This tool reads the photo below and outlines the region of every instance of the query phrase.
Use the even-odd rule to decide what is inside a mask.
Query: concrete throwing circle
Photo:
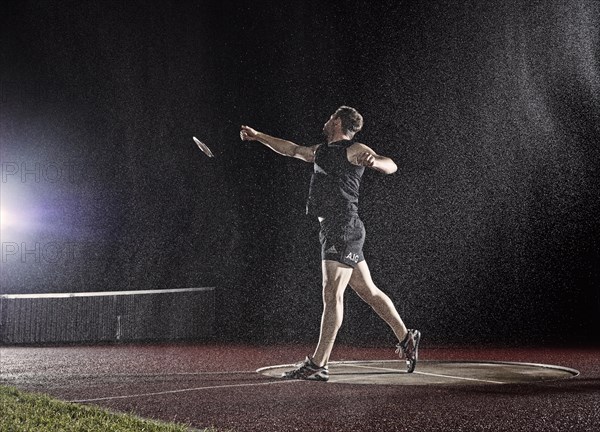
[[[512,362],[480,361],[420,361],[414,373],[410,374],[406,373],[406,362],[399,360],[388,361],[346,361],[330,362],[329,367],[330,376],[329,383],[388,385],[442,385],[511,384],[545,382],[572,378],[580,374],[577,370],[559,366],[540,364]],[[281,377],[282,373],[297,366],[288,364],[259,368],[257,372],[270,377]]]

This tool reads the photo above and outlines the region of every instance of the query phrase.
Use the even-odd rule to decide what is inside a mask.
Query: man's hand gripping
[[[242,125],[241,127],[240,134],[240,138],[245,141],[253,141],[257,140],[258,133],[259,132],[254,129],[248,126]]]

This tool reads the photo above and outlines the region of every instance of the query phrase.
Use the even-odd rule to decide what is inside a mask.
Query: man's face
[[[333,115],[332,115],[324,125],[323,130],[323,134],[324,132],[325,136],[329,138],[329,137],[333,136],[334,132],[341,122],[341,120]]]

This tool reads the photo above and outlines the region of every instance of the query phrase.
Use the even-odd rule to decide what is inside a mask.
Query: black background
[[[3,172],[1,195],[3,212],[19,213],[22,224],[2,229],[1,293],[128,290],[218,286],[219,335],[225,339],[285,342],[316,339],[321,311],[318,224],[303,214],[311,166],[270,152],[259,144],[239,142],[240,123],[303,144],[319,143],[323,123],[340,104],[355,106],[365,117],[365,129],[356,137],[397,162],[400,171],[390,177],[369,172],[362,183],[361,214],[367,228],[366,256],[376,283],[392,297],[409,326],[421,329],[432,343],[597,343],[600,339],[599,145],[600,129],[599,5],[596,1],[496,0],[483,2],[254,2],[54,2],[24,1],[2,6],[0,149]],[[368,343],[394,342],[390,331],[348,290],[346,320],[339,340]],[[209,160],[194,146],[192,134],[208,144],[217,157]],[[45,246],[70,246],[73,253],[49,257]],[[21,254],[7,254],[7,244],[19,246]],[[23,255],[24,247],[39,251]],[[58,167],[63,176],[50,175]]]

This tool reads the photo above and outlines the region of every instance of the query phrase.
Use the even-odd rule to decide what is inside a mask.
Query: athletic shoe
[[[407,366],[407,372],[412,373],[415,369],[417,363],[418,357],[418,348],[421,336],[420,330],[409,329],[407,334],[403,341],[397,345],[396,353],[400,355],[400,359],[401,358],[405,357]]]
[[[306,380],[325,381],[329,381],[329,374],[327,366],[320,367],[315,364],[308,355],[305,360],[297,365],[297,369],[283,373],[281,378],[288,379],[301,379]]]

